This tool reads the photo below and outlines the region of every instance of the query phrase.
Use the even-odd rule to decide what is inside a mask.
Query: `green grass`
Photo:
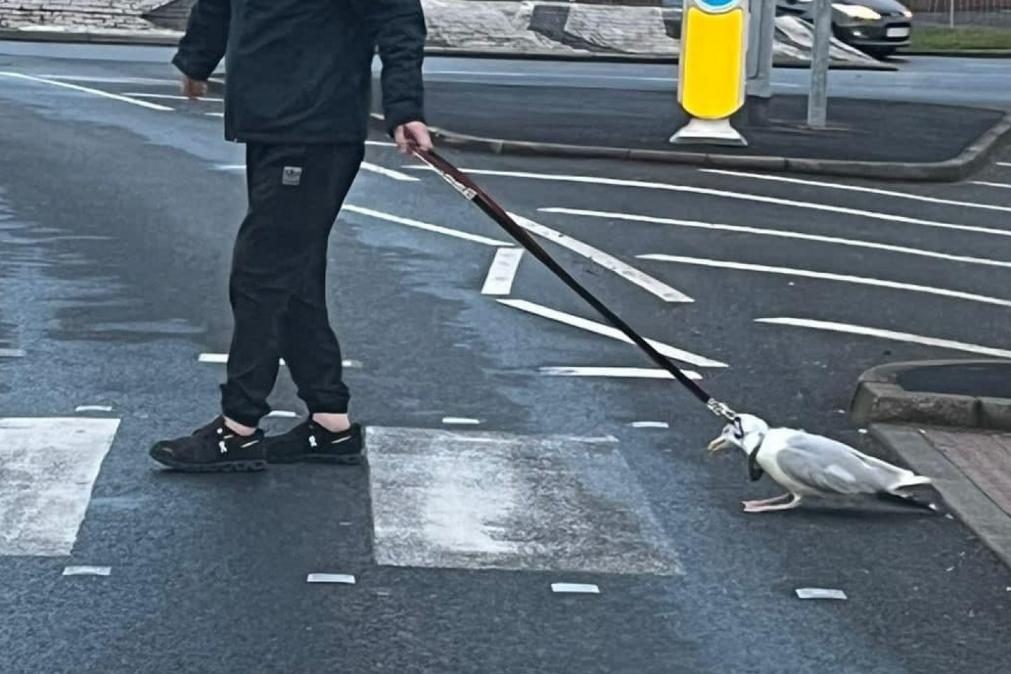
[[[927,26],[922,25],[915,25],[912,33],[910,49],[950,50],[971,49],[1011,49],[1011,28],[1000,28],[957,26],[953,28],[938,26]]]

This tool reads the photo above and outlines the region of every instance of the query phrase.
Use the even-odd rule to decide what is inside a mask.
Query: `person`
[[[363,430],[348,417],[349,391],[343,381],[341,349],[328,320],[325,287],[328,235],[363,159],[371,105],[372,62],[377,49],[382,63],[381,89],[385,126],[402,152],[433,145],[424,119],[422,65],[426,28],[419,0],[197,0],[172,63],[182,72],[182,90],[188,98],[204,97],[208,80],[224,56],[227,68],[225,84],[225,138],[245,144],[248,210],[237,234],[228,288],[234,323],[225,383],[221,387],[221,414],[213,421],[185,437],[157,442],[149,452],[155,460],[174,469],[193,472],[261,470],[269,463],[303,461],[358,463],[363,455]],[[268,401],[283,357],[310,415],[286,434],[265,438],[257,424],[269,412]]]

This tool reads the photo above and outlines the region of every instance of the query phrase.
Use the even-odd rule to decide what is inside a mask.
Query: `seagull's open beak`
[[[708,451],[714,453],[727,448],[730,444],[726,437],[721,435],[713,440],[708,444]]]

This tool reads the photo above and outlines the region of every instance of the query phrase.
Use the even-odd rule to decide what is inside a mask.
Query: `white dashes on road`
[[[843,191],[848,191],[880,195],[895,198],[967,208],[973,208],[1006,212],[1011,212],[1011,207],[948,199],[883,189],[783,176],[718,169],[699,169],[703,173],[736,177],[749,179],[818,187]]]
[[[830,236],[825,236],[785,230],[753,227],[656,217],[626,213],[553,207],[537,209],[544,212],[605,219],[647,223],[743,234],[774,237],[885,251],[970,264],[1011,268],[1011,261],[1007,261],[967,256],[903,246]]]
[[[1011,189],[1011,184],[1007,183],[1003,183],[984,181],[971,181],[971,184],[990,187],[1002,189]]]
[[[104,91],[56,80],[37,77],[19,73],[0,71],[0,76],[46,84],[57,87],[76,91],[110,99],[157,111],[173,111],[173,108]]]
[[[121,422],[117,419],[71,417],[67,418],[0,418],[0,548],[0,555],[61,556],[70,554],[91,497],[92,487]]]
[[[122,95],[137,98],[148,98],[156,100],[170,100],[185,101],[222,103],[224,99],[215,97],[200,97],[196,99],[192,99],[186,96],[180,95],[149,93],[136,92],[127,92]]]
[[[1011,307],[1011,300],[1004,299],[947,289],[892,281],[880,279],[799,269],[752,264],[729,261],[660,254],[638,255],[642,259],[714,268],[756,272],[839,282],[913,292],[1000,306]]]
[[[551,587],[552,593],[569,594],[600,594],[599,586],[595,584],[561,583],[552,583]]]
[[[26,354],[24,350],[18,349],[4,348],[0,348],[0,358],[23,358]]]
[[[342,212],[350,212],[406,226],[485,245],[499,247],[513,247],[511,242],[473,234],[467,232],[399,216],[377,210],[346,204],[342,207]]]
[[[352,585],[356,584],[356,579],[354,575],[346,574],[322,573],[312,573],[307,576],[307,583],[314,584],[318,583],[323,584],[341,584]]]
[[[462,417],[444,417],[441,423],[448,425],[478,425],[481,423],[479,419]]]
[[[1000,358],[1011,358],[1011,351],[1007,350],[957,341],[851,324],[792,317],[772,317],[754,319],[759,323],[805,328],[839,333],[874,337],[894,341],[910,343]]]
[[[390,169],[368,162],[362,162],[361,169],[369,172],[403,182],[418,182],[420,179],[402,172]]]
[[[676,553],[613,438],[584,438],[561,436],[533,436],[409,428],[367,428],[376,559],[379,565],[403,567],[528,570],[675,575],[682,572]]]
[[[650,421],[636,421],[631,424],[632,428],[644,429],[642,428],[657,429],[668,429],[670,424],[666,422]]]
[[[109,576],[111,573],[111,567],[105,566],[66,566],[61,574],[64,576]]]
[[[107,405],[80,405],[75,408],[75,413],[84,413],[89,412],[106,413],[111,412],[113,408]]]
[[[633,343],[626,335],[616,328],[524,300],[509,300],[499,299],[500,303],[525,312],[627,343]],[[655,340],[646,340],[660,353],[665,356],[700,367],[721,368],[728,367],[725,363],[709,359]]]
[[[210,364],[227,364],[229,356],[227,353],[201,353],[198,357],[198,362]],[[342,367],[349,368],[359,368],[363,366],[360,361],[347,359],[342,361]],[[279,365],[283,367],[287,365],[282,357],[279,361]]]
[[[580,184],[591,184],[649,189],[702,195],[750,202],[771,204],[796,208],[835,213],[890,222],[1002,236],[1011,236],[1011,230],[1007,230],[929,220],[866,210],[767,196],[758,194],[656,182],[560,174],[546,174],[525,172],[476,169],[465,169],[464,172],[475,175],[481,175]],[[425,166],[407,166],[413,170],[433,170]]]
[[[529,231],[556,244],[576,253],[647,291],[666,302],[692,303],[692,298],[647,274],[592,246],[520,215],[509,213],[516,222]]]
[[[614,367],[577,366],[549,366],[538,369],[541,374],[553,376],[580,377],[601,377],[647,379],[674,379],[673,375],[666,370],[658,368]],[[701,381],[702,377],[698,372],[687,370],[683,372],[691,379]]]
[[[517,271],[524,252],[522,248],[501,248],[496,251],[495,256],[487,274],[481,293],[485,295],[496,296],[506,296],[510,294]]]

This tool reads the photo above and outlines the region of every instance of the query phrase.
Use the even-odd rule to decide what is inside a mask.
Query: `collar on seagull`
[[[757,457],[762,445],[761,441],[757,447],[748,455],[748,471],[749,479],[754,482],[760,480],[764,474],[764,470],[760,466],[757,461]]]

